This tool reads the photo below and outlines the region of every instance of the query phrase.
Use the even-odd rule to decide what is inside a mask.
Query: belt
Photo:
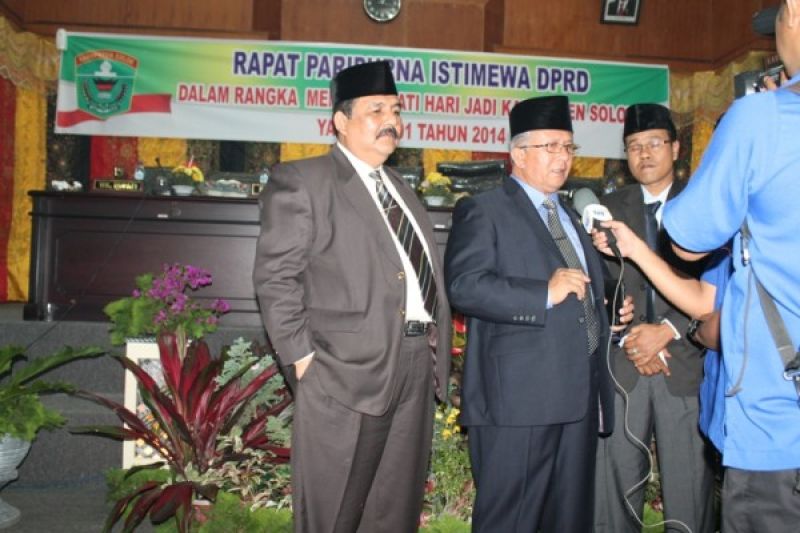
[[[431,322],[413,321],[406,321],[404,327],[404,335],[407,337],[415,337],[424,335],[428,332]]]

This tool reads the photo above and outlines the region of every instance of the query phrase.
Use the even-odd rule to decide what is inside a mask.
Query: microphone
[[[600,225],[601,222],[613,220],[613,218],[607,207],[599,203],[599,200],[591,189],[585,187],[576,190],[573,195],[573,205],[577,212],[581,214],[581,221],[584,228],[588,233],[594,228],[605,233],[607,238],[608,245],[614,255],[618,258],[622,258],[621,254],[616,244],[616,239],[611,230]]]

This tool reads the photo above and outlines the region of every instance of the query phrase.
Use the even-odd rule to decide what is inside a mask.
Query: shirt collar
[[[543,201],[547,198],[550,198],[558,206],[557,194],[547,195],[536,189],[516,176],[511,174],[511,178],[515,180],[521,187],[537,210],[541,210]]]
[[[354,155],[341,143],[337,141],[336,145],[344,154],[353,166],[359,176],[368,177],[370,173],[376,170],[380,171],[383,176],[382,167],[374,168]]]
[[[656,201],[660,201],[662,206],[666,203],[669,193],[673,184],[672,183],[664,189],[660,194],[656,195],[652,195],[644,186],[640,186],[643,194],[645,204],[649,204]]]

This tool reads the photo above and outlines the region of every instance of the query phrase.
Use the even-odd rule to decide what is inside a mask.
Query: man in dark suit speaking
[[[604,302],[603,263],[574,215],[560,205],[557,191],[566,183],[575,151],[568,98],[553,96],[520,101],[510,112],[512,174],[497,189],[460,201],[455,208],[445,261],[448,292],[452,306],[468,316],[468,340],[462,391],[462,425],[467,426],[473,475],[477,491],[473,514],[473,532],[536,532],[584,533],[592,530],[595,458],[598,432],[613,428],[613,391],[604,359],[609,332]]]
[[[264,324],[281,363],[297,375],[292,443],[292,476],[295,531],[312,533],[339,532],[411,532],[417,529],[431,444],[435,392],[443,399],[448,379],[451,325],[440,260],[428,216],[415,194],[399,175],[383,165],[402,139],[403,127],[396,87],[388,62],[374,62],[351,67],[340,72],[332,81],[333,118],[338,142],[326,156],[277,165],[262,195],[261,233],[257,245],[254,280]]]

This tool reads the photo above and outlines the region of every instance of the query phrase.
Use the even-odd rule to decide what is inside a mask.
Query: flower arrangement
[[[429,198],[436,197],[443,197],[445,202],[449,201],[453,198],[453,194],[450,188],[452,184],[451,180],[447,176],[435,171],[427,174],[424,180],[419,186],[419,190],[423,197],[430,202]]]
[[[172,185],[193,185],[204,182],[204,174],[194,161],[193,155],[186,164],[177,166],[172,169]]]
[[[188,290],[194,291],[212,283],[212,278],[209,272],[194,266],[176,263],[171,265],[165,264],[159,277],[151,273],[144,274],[136,278],[136,287],[131,296],[111,302],[105,306],[104,311],[111,321],[111,340],[114,345],[124,344],[126,338],[144,336],[155,336],[164,332],[175,332],[181,339],[198,339],[216,330],[220,316],[229,311],[230,307],[226,301],[218,299],[206,305],[196,302],[187,294]]]
[[[426,493],[426,517],[438,517],[444,515],[454,516],[466,521],[471,515],[474,496],[474,486],[471,474],[469,456],[466,439],[457,421],[460,410],[453,406],[438,405],[434,421],[434,435],[429,478]]]

